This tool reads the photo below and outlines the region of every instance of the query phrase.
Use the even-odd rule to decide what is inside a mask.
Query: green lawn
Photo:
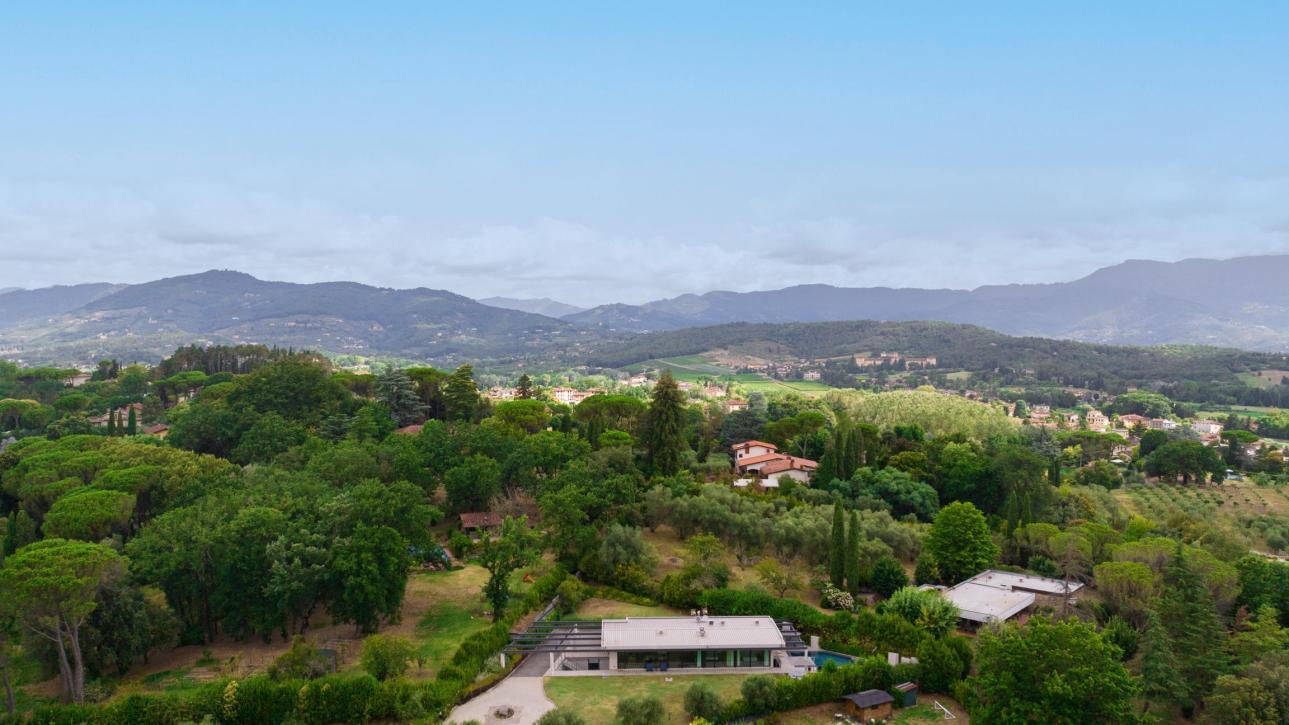
[[[616,718],[617,703],[620,699],[650,694],[661,698],[666,714],[665,723],[681,725],[690,722],[683,709],[684,692],[695,682],[703,682],[712,688],[724,703],[738,697],[745,675],[652,675],[642,674],[626,676],[588,676],[546,677],[545,682],[546,694],[558,708],[578,713],[589,723],[612,723]]]
[[[462,641],[471,635],[489,627],[492,621],[485,615],[486,607],[479,594],[487,575],[482,567],[470,566],[465,568],[444,572],[436,572],[417,575],[409,584],[409,594],[415,591],[414,596],[430,598],[432,602],[416,622],[415,639],[419,652],[426,660],[425,675],[432,675],[448,662]]]
[[[1279,408],[1269,407],[1232,405],[1234,406],[1213,406],[1197,413],[1200,417],[1211,418],[1224,417],[1232,413],[1242,417],[1251,417],[1256,420],[1281,411]]]

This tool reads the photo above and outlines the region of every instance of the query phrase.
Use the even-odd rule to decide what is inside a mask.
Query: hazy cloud
[[[987,194],[967,179],[943,181],[935,198],[920,197],[914,186],[893,186],[884,197],[855,203],[859,213],[743,223],[711,223],[699,230],[660,224],[656,233],[626,233],[573,220],[540,218],[523,223],[472,225],[446,222],[414,212],[366,214],[315,198],[246,191],[208,183],[178,183],[158,188],[0,182],[0,286],[36,286],[87,281],[139,281],[215,268],[239,269],[264,278],[294,281],[350,280],[383,286],[442,288],[470,296],[546,296],[582,305],[615,301],[638,302],[694,291],[771,289],[801,283],[968,288],[990,283],[1064,281],[1128,258],[1177,259],[1193,256],[1220,257],[1289,251],[1289,177],[1182,178],[1160,172],[1104,173],[1070,177],[1062,185],[1028,189],[1023,179],[993,180]]]

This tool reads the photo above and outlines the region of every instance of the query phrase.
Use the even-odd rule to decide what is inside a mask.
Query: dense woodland
[[[376,376],[335,372],[316,354],[248,347],[181,350],[154,369],[105,363],[79,388],[65,385],[73,370],[0,368],[0,428],[13,434],[0,455],[0,514],[4,519],[0,590],[0,668],[10,718],[19,722],[333,722],[436,719],[503,673],[496,657],[517,620],[558,592],[567,608],[593,587],[604,596],[728,614],[764,614],[785,618],[859,661],[800,679],[750,678],[736,699],[693,698],[709,722],[758,717],[908,680],[958,699],[979,723],[1191,721],[1213,723],[1289,722],[1289,565],[1249,551],[1289,539],[1286,521],[1260,520],[1257,528],[1181,510],[1158,521],[1128,512],[1112,492],[1148,481],[1199,488],[1219,486],[1228,466],[1275,483],[1284,461],[1242,453],[1251,431],[1234,431],[1225,448],[1204,447],[1184,432],[1143,434],[1129,461],[1114,464],[1117,435],[1024,427],[997,407],[918,389],[876,394],[841,390],[816,398],[752,395],[745,411],[689,402],[666,373],[648,398],[599,394],[572,408],[551,402],[524,376],[516,400],[492,403],[479,395],[471,367],[390,369]],[[431,681],[404,676],[410,652],[381,629],[399,619],[410,571],[469,562],[487,571],[480,591],[496,624],[469,639]],[[914,584],[952,585],[991,566],[1086,583],[1090,596],[969,638],[956,633],[957,612],[947,600]],[[115,694],[114,683],[135,664],[171,647],[226,640],[296,643],[268,673],[165,694]],[[820,462],[810,486],[783,480],[778,490],[733,489],[728,445],[754,437]],[[365,641],[361,669],[328,674],[307,639],[322,621],[344,624]],[[1171,355],[1118,352],[1122,376],[1166,377]],[[474,541],[458,529],[457,513],[503,512],[506,524]],[[1053,343],[1065,370],[1110,353],[1071,343]],[[61,704],[14,696],[15,688],[56,676]],[[664,571],[653,540],[664,534],[679,540],[681,565]],[[1186,359],[1230,371],[1245,354],[1201,351]],[[825,339],[822,326],[802,325],[796,344]],[[514,574],[532,565],[545,572],[520,590]],[[735,588],[731,566],[755,572],[756,581]],[[888,666],[885,652],[917,657],[917,665]],[[1117,363],[1101,360],[1082,374],[1103,376]],[[169,425],[165,439],[142,432],[158,421]],[[650,722],[647,714],[619,713],[624,722]],[[1124,405],[1158,404],[1139,395]]]

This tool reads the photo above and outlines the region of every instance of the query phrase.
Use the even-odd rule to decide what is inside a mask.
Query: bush
[[[587,725],[585,719],[573,712],[565,710],[550,710],[537,721],[537,725]]]
[[[920,688],[927,692],[936,693],[949,693],[954,683],[961,677],[962,662],[951,647],[939,639],[926,638],[917,649]]]
[[[587,597],[587,588],[575,578],[569,576],[560,585],[556,591],[560,599],[559,610],[561,614],[569,614],[575,611]]]
[[[367,637],[363,642],[362,652],[360,661],[362,668],[378,680],[385,680],[403,675],[415,654],[415,650],[411,642],[402,636],[374,634]]]
[[[741,692],[743,699],[753,713],[767,713],[775,711],[778,700],[778,695],[776,679],[768,675],[758,675],[749,678],[742,683]]]
[[[241,681],[231,680],[223,688],[220,721],[232,725],[256,725],[260,723],[275,723],[285,721],[294,710],[296,694],[299,688],[299,682],[276,682],[269,677],[253,676]]]
[[[704,719],[710,721],[717,721],[723,715],[723,706],[715,692],[706,683],[696,682],[686,692],[684,698],[684,708],[692,719]]]
[[[313,679],[327,674],[331,668],[330,662],[319,652],[317,648],[302,636],[296,635],[292,640],[290,648],[273,662],[268,669],[268,675],[275,680],[304,679]]]
[[[896,591],[908,585],[908,578],[899,562],[894,557],[887,555],[878,560],[874,566],[871,576],[871,585],[873,590],[884,598],[888,598]]]
[[[637,697],[625,698],[619,701],[616,714],[623,725],[662,725],[665,715],[661,699],[651,694]]]
[[[348,677],[331,675],[306,683],[299,691],[297,701],[297,713],[301,720],[312,725],[322,725],[330,723],[363,723],[368,721],[378,688],[378,682],[372,676]]]

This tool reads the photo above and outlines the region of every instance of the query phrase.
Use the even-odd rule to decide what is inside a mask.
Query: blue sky
[[[1039,8],[1040,3],[585,3],[29,3],[0,4],[0,287],[99,280],[136,281],[217,267],[295,281],[349,279],[387,286],[430,286],[472,295],[549,296],[580,304],[647,299],[713,289],[763,289],[802,283],[942,287],[1070,279],[1126,258],[1172,259],[1289,251],[1289,7],[1282,3],[1088,3]]]

